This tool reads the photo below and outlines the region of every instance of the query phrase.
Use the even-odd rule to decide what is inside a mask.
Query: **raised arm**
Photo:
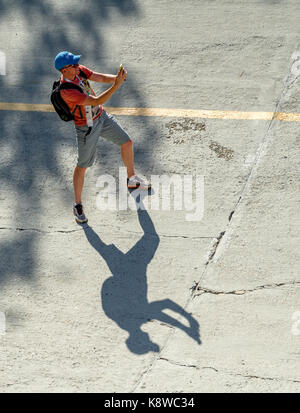
[[[114,76],[113,85],[99,96],[88,96],[82,104],[86,106],[95,106],[104,104],[118,89],[122,84],[126,78],[127,76],[127,72],[125,71],[120,72],[119,71],[117,75]],[[90,78],[90,80],[93,80],[93,76],[97,74],[94,73]],[[101,76],[105,76],[107,75],[98,74]]]
[[[97,82],[107,83],[110,84],[114,82],[116,77],[116,75],[104,74],[95,72],[90,76],[89,80]]]

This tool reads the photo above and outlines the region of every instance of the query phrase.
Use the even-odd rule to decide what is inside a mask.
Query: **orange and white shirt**
[[[69,107],[70,112],[74,114],[74,121],[75,125],[80,126],[85,126],[87,123],[86,109],[83,103],[88,95],[96,96],[95,92],[92,89],[88,80],[94,72],[83,65],[79,65],[79,69],[87,75],[87,79],[80,76],[76,76],[74,80],[70,81],[65,79],[62,74],[60,81],[62,82],[60,83],[69,82],[73,83],[79,86],[83,89],[82,93],[77,90],[73,89],[64,89],[60,91],[62,97]],[[103,109],[101,105],[96,106],[92,106],[92,117],[93,121],[99,117],[102,113]]]

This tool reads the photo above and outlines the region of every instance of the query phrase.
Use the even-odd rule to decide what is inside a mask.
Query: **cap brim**
[[[79,61],[81,57],[81,55],[75,55],[73,59],[73,64],[77,64]]]

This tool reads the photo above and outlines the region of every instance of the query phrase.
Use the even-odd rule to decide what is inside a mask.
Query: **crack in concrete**
[[[230,241],[233,230],[237,210],[241,207],[242,200],[251,186],[253,178],[257,169],[265,149],[269,142],[270,131],[285,96],[287,96],[289,91],[295,83],[299,76],[300,70],[294,68],[295,64],[299,62],[300,54],[300,50],[297,49],[292,56],[292,62],[288,74],[283,80],[283,87],[276,104],[272,119],[270,121],[266,133],[265,133],[257,150],[253,164],[243,187],[240,195],[232,210],[229,215],[229,221],[225,230],[221,232],[217,238],[215,239],[213,245],[209,248],[208,257],[205,267],[200,277],[198,284],[204,276],[209,264],[216,261],[221,255]],[[196,290],[195,285],[190,288],[191,296]]]
[[[0,230],[19,231],[32,231],[45,234],[60,233],[71,233],[81,231],[81,229],[71,230],[61,230],[47,231],[35,228],[22,228],[18,227],[14,228],[8,227],[0,227]]]
[[[194,297],[199,296],[203,294],[226,295],[242,295],[263,289],[268,289],[280,287],[288,285],[291,285],[300,284],[300,281],[291,281],[289,282],[285,282],[269,284],[258,286],[251,289],[246,290],[246,289],[227,291],[218,291],[207,288],[201,287],[200,287],[197,282],[192,288],[192,289],[194,293]],[[196,291],[201,291],[197,294]]]
[[[191,297],[188,299],[184,308],[187,308],[190,302],[193,298],[193,294],[196,290],[209,265],[212,261],[220,247],[220,245],[224,243],[232,230],[234,220],[233,216],[241,204],[242,199],[250,186],[254,175],[258,167],[259,162],[262,156],[264,149],[267,145],[269,140],[269,133],[277,114],[282,99],[286,93],[286,89],[287,82],[285,77],[284,82],[283,89],[275,106],[275,110],[272,118],[258,148],[251,170],[242,189],[241,194],[234,207],[230,213],[226,229],[217,236],[209,250],[208,258],[197,285],[191,288]],[[161,357],[162,351],[166,348],[172,337],[175,330],[171,331],[164,344],[158,354],[153,358],[148,367],[141,375],[136,382],[132,393],[134,391],[148,374],[155,364]],[[263,378],[266,380],[280,380],[282,379],[268,378]],[[243,376],[250,378],[261,378],[258,376],[253,376]],[[278,287],[288,283],[282,283],[280,284],[272,285]],[[191,365],[186,365],[192,368],[197,368],[197,366]],[[237,373],[228,373],[230,374],[237,375]],[[256,289],[260,289],[261,287],[256,287]],[[214,290],[209,290],[206,292],[210,292]],[[294,380],[288,380],[294,382]],[[291,72],[291,68],[289,72]],[[266,288],[266,286],[262,287]]]
[[[175,328],[175,327],[163,322],[153,319],[148,319],[147,321],[152,323],[167,327],[174,330]]]
[[[148,232],[145,233],[148,235],[152,235],[156,237],[157,237],[157,234],[161,239],[161,237],[166,238],[171,238],[190,239],[213,239],[216,237],[212,236],[198,236],[178,235],[173,235],[163,234],[159,234]],[[114,228],[114,229],[119,230],[123,227],[105,224],[101,226],[105,227]],[[125,228],[126,233],[130,233],[140,235],[144,234],[142,232],[134,231],[130,231],[126,229]]]
[[[300,380],[291,379],[287,379],[278,377],[267,377],[252,375],[247,375],[239,373],[230,372],[226,372],[225,370],[225,373],[235,376],[239,376],[252,379],[256,379],[274,381],[283,381],[287,382],[300,383]]]
[[[60,233],[70,233],[82,231],[82,228],[78,229],[70,230],[57,230],[49,231],[43,230],[36,228],[22,228],[18,227],[14,228],[10,227],[0,227],[0,230],[17,231],[33,231],[45,234]],[[216,237],[211,236],[207,236],[199,237],[195,236],[175,235],[159,234],[159,237],[168,238],[192,239],[213,239]],[[143,233],[135,231],[129,231],[125,229],[126,233],[136,234],[138,235],[142,235]],[[144,234],[157,237],[157,235],[158,234],[154,233],[147,232]],[[119,230],[122,228],[108,225],[103,225],[106,227],[110,227]]]
[[[193,364],[185,364],[172,360],[168,359],[165,357],[159,357],[158,360],[162,360],[174,365],[182,367],[190,368],[194,368],[199,371],[205,369],[209,369],[214,371],[218,373],[231,375],[232,376],[238,376],[246,378],[255,379],[274,381],[283,381],[296,383],[300,383],[300,380],[291,379],[287,378],[288,379],[277,377],[266,377],[250,374],[246,374],[238,373],[226,370],[221,370],[211,366],[197,366]]]
[[[134,393],[139,386],[142,382],[144,377],[148,374],[154,365],[160,357],[160,354],[162,354],[163,349],[166,347],[167,343],[170,339],[170,338],[175,332],[175,328],[171,328],[170,331],[170,332],[166,339],[164,344],[162,346],[157,355],[155,353],[150,363],[146,369],[142,372],[136,381],[130,393]]]
[[[203,366],[199,367],[195,365],[189,364],[184,364],[177,362],[173,360],[170,360],[164,357],[159,357],[159,360],[163,360],[166,361],[171,364],[176,365],[181,367],[194,368],[198,370],[203,369],[211,369],[217,372],[220,371],[213,367]]]
[[[191,239],[214,239],[214,237],[212,236],[205,236],[201,237],[191,236],[185,236],[173,235],[169,235],[161,234],[158,236],[163,237],[170,238],[174,238]]]
[[[212,260],[217,250],[218,246],[221,241],[222,237],[225,235],[225,231],[223,231],[215,238],[214,239],[213,244],[210,248],[208,253],[208,257],[206,262],[205,265],[207,266]]]

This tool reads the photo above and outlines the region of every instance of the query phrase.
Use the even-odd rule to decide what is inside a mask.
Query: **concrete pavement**
[[[0,312],[5,315],[5,329],[0,336],[0,392],[300,392],[299,351],[300,329],[296,313],[299,309],[299,123],[274,120],[225,120],[219,119],[116,116],[135,143],[136,171],[148,175],[204,175],[204,215],[201,221],[186,221],[186,210],[100,211],[96,208],[98,176],[108,174],[118,178],[121,161],[118,148],[100,140],[96,163],[87,173],[83,199],[90,223],[82,228],[75,224],[72,214],[72,174],[77,155],[73,127],[60,121],[55,113],[7,111],[0,110],[2,152],[0,156],[1,208]],[[128,80],[107,104],[113,107],[143,107],[300,113],[298,94],[299,26],[299,6],[297,0],[279,1],[176,1],[121,1],[53,2],[1,2],[0,49],[7,56],[6,76],[0,76],[1,102],[49,104],[50,87],[57,76],[52,60],[60,49],[82,54],[82,63],[98,72],[113,73],[121,61],[128,69]],[[104,90],[103,85],[95,85],[98,92]]]

